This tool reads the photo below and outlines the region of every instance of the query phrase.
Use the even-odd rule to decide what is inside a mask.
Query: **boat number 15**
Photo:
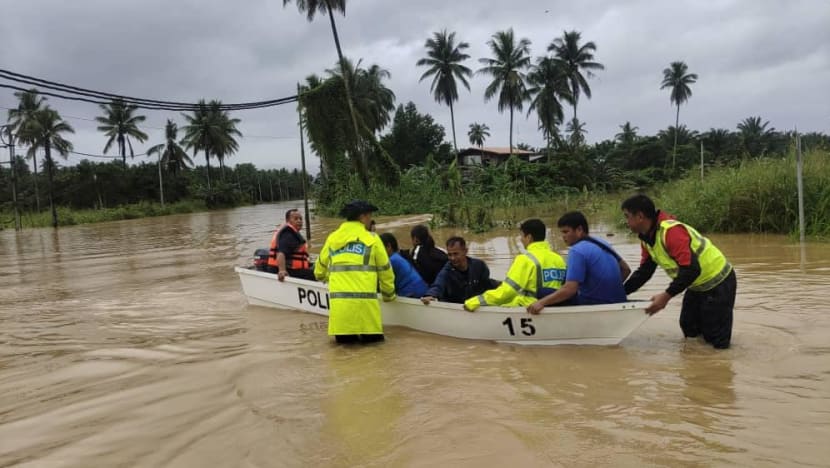
[[[532,323],[532,318],[522,318],[518,321],[521,329],[521,333],[526,336],[531,336],[535,335],[536,331],[535,327]],[[506,326],[511,336],[515,336],[516,334],[512,317],[507,317],[502,323],[502,325]]]

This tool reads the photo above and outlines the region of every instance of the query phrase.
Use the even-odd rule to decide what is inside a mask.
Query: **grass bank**
[[[798,234],[798,205],[795,155],[791,154],[783,159],[767,159],[747,161],[736,167],[712,169],[701,182],[700,175],[692,175],[656,190],[656,203],[702,231],[713,232],[724,232]],[[804,201],[806,233],[815,238],[830,238],[830,152],[815,151],[804,155]]]
[[[159,203],[147,202],[95,210],[74,210],[63,207],[57,207],[59,225],[63,226],[139,218],[205,211],[208,209],[203,201],[182,201],[171,204],[165,204],[163,208]],[[51,213],[48,209],[38,213],[23,213],[20,218],[23,228],[48,227],[52,225]],[[0,228],[7,229],[14,229],[13,213],[8,211],[0,212]]]

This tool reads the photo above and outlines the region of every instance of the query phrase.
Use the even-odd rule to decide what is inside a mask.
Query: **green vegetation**
[[[205,211],[207,208],[203,202],[195,201],[184,201],[162,206],[158,203],[144,201],[133,205],[122,205],[118,207],[90,210],[74,210],[62,207],[56,208],[62,226],[92,223],[158,216]],[[46,227],[51,226],[51,215],[47,213],[27,213],[22,216],[22,224],[26,227]],[[5,225],[10,228],[12,224],[11,214],[3,211],[0,215],[0,226]]]
[[[671,184],[659,191],[659,205],[701,230],[712,232],[742,232],[798,234],[798,207],[795,157],[792,153],[783,159],[767,159],[746,161],[735,167],[728,167],[710,171],[701,183],[699,176],[692,175]],[[805,154],[803,171],[804,185],[805,229],[808,235],[823,238],[830,238],[830,151],[814,151]]]

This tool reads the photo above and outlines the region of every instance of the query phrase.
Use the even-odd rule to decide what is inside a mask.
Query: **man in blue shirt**
[[[538,314],[545,306],[559,304],[574,298],[571,302],[577,305],[617,303],[627,301],[623,283],[631,271],[628,265],[611,247],[606,241],[589,236],[588,224],[584,215],[579,211],[565,213],[558,221],[563,240],[570,248],[568,255],[565,284],[557,291],[535,302],[526,308],[530,314]]]
[[[394,235],[390,233],[382,233],[380,237],[386,249],[395,277],[395,287],[397,295],[405,297],[418,298],[422,297],[427,292],[427,285],[409,261],[402,257],[399,252],[399,247],[396,239]]]

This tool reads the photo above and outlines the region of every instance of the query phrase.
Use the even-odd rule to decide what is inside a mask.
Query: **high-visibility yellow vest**
[[[674,259],[669,255],[665,245],[665,240],[668,229],[675,226],[682,226],[688,233],[691,239],[691,250],[697,257],[701,270],[700,274],[688,289],[694,291],[707,291],[721,283],[732,272],[732,267],[726,258],[712,242],[690,226],[676,220],[665,220],[660,223],[656,232],[654,247],[645,242],[641,243],[655,263],[665,270],[668,276],[673,279],[677,277],[678,271],[678,266]]]
[[[559,289],[565,281],[566,264],[560,255],[552,251],[547,241],[538,241],[528,245],[526,253],[517,256],[510,268],[505,279],[498,288],[486,291],[482,294],[465,300],[465,306],[472,311],[482,305],[523,306],[528,306],[537,300],[537,293],[542,288]]]
[[[328,335],[379,334],[383,333],[378,293],[379,288],[384,300],[395,300],[394,276],[384,245],[376,234],[368,231],[362,223],[355,221],[346,221],[328,237],[315,264],[314,273],[316,278],[329,283],[329,314]]]

